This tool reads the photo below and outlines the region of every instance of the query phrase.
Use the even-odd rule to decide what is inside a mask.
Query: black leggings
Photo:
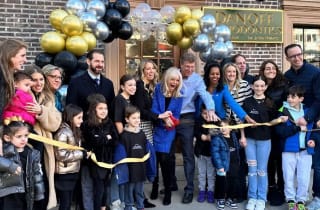
[[[57,194],[59,202],[59,210],[71,210],[72,199],[73,195],[73,191],[63,191],[57,190]]]

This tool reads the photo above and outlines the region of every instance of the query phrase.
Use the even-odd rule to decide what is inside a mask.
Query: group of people
[[[157,66],[151,59],[142,61],[137,75],[123,75],[120,80],[120,92],[115,96],[113,82],[104,76],[105,66],[103,52],[95,49],[87,53],[88,71],[70,80],[66,97],[64,102],[58,91],[62,83],[64,70],[50,63],[42,68],[31,66],[22,71],[26,58],[27,44],[16,40],[4,40],[0,48],[0,105],[2,125],[1,139],[0,176],[3,183],[0,187],[0,209],[51,209],[59,203],[59,210],[69,210],[74,199],[84,210],[101,210],[108,206],[112,209],[140,210],[154,205],[148,201],[143,185],[146,180],[152,181],[151,199],[157,199],[159,192],[159,167],[161,171],[164,189],[163,205],[170,205],[172,191],[176,191],[175,160],[176,140],[180,140],[186,184],[181,203],[192,203],[195,189],[194,180],[197,159],[199,191],[197,201],[215,203],[220,210],[226,207],[237,208],[237,203],[248,199],[246,210],[263,210],[267,200],[276,205],[287,200],[289,210],[304,210],[307,201],[311,170],[314,169],[313,184],[313,200],[307,207],[312,210],[320,207],[320,135],[317,130],[320,126],[319,112],[320,102],[320,70],[303,60],[303,54],[300,44],[291,44],[284,49],[285,56],[292,66],[284,75],[273,60],[263,61],[257,76],[249,75],[245,57],[240,54],[234,55],[230,61],[213,61],[205,64],[203,77],[196,73],[196,56],[188,52],[181,55],[180,68],[172,67],[166,70],[160,78]],[[28,137],[29,132],[77,147],[71,149],[63,146],[57,147]],[[114,164],[126,158],[135,158],[135,163]],[[202,124],[216,125],[215,129],[202,128]],[[255,126],[241,127],[246,122]],[[239,129],[231,129],[235,125],[239,125]]]

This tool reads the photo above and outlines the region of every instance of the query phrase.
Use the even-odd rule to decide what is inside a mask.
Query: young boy
[[[312,159],[312,155],[314,151],[315,144],[315,140],[310,138],[311,132],[306,131],[312,129],[312,123],[310,123],[306,126],[298,126],[294,123],[297,119],[305,115],[306,111],[302,103],[305,90],[300,86],[291,86],[288,91],[287,101],[283,103],[283,107],[279,110],[283,115],[288,116],[287,122],[281,124],[276,127],[276,130],[280,137],[283,145],[282,160],[282,167],[285,185],[284,187],[284,191],[289,210],[305,210],[305,203],[308,198],[308,190],[310,178]],[[295,186],[295,179],[296,181],[297,186]]]
[[[221,122],[220,126],[222,126],[219,133],[211,137],[211,152],[213,164],[216,170],[216,180],[215,187],[216,185],[215,197],[217,200],[217,210],[223,210],[226,205],[233,209],[239,208],[238,207],[234,200],[237,191],[235,183],[239,173],[239,145],[238,140],[235,133],[231,132],[231,128],[225,127],[229,125],[229,121],[225,119]]]

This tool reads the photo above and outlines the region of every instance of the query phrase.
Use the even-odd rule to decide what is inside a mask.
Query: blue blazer
[[[159,85],[158,83],[155,88],[153,99],[152,108],[152,112],[157,113],[155,114],[160,114],[166,111],[171,111],[173,115],[176,119],[179,119],[182,106],[182,102],[183,98],[181,97],[172,97],[168,107],[169,108],[165,109],[165,97],[162,92],[160,83]],[[165,123],[161,120],[157,120],[156,124],[155,124],[153,137],[154,137],[153,141],[155,150],[156,152],[160,152],[169,153],[170,151],[171,145],[175,137],[175,133],[176,133],[175,129],[169,130],[168,131],[165,127]]]

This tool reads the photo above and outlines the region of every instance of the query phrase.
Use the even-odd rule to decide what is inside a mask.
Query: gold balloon
[[[57,30],[61,30],[62,19],[63,20],[67,15],[68,17],[68,13],[65,11],[61,9],[55,9],[57,10],[53,10],[50,14],[49,19],[50,23],[54,29],[55,28]]]
[[[60,31],[56,31],[56,33],[58,33],[65,41],[67,39],[67,35],[63,33]]]
[[[191,12],[191,18],[194,19],[199,20],[204,14],[204,12],[200,9],[193,9]]]
[[[191,47],[193,43],[193,42],[192,38],[188,37],[183,37],[182,39],[177,42],[177,45],[182,49],[187,49]]]
[[[81,56],[82,55],[88,51],[88,45],[86,41],[80,36],[74,36],[67,38],[66,45],[66,50],[70,52],[77,56]]]
[[[77,16],[73,15],[68,15],[62,20],[62,24],[61,26],[62,32],[69,36],[71,36],[80,35],[83,31],[83,24],[81,20]]]
[[[167,37],[170,42],[176,42],[182,38],[183,34],[182,26],[178,23],[173,23],[169,24],[166,30]]]
[[[91,33],[87,32],[83,32],[81,35],[82,38],[87,42],[88,46],[88,51],[89,51],[95,48],[96,47],[96,43],[97,41],[95,36]]]
[[[191,12],[190,8],[186,7],[187,6],[184,6],[180,7],[176,10],[175,15],[175,22],[182,24],[188,19],[191,18]]]
[[[42,36],[40,40],[40,44],[43,50],[43,51],[54,54],[64,50],[65,46],[65,41],[59,33],[52,31],[51,32],[47,32],[44,34]]]
[[[184,35],[188,37],[197,35],[199,33],[200,29],[200,25],[198,21],[198,20],[193,19],[189,19],[185,21],[183,25],[183,29]]]

